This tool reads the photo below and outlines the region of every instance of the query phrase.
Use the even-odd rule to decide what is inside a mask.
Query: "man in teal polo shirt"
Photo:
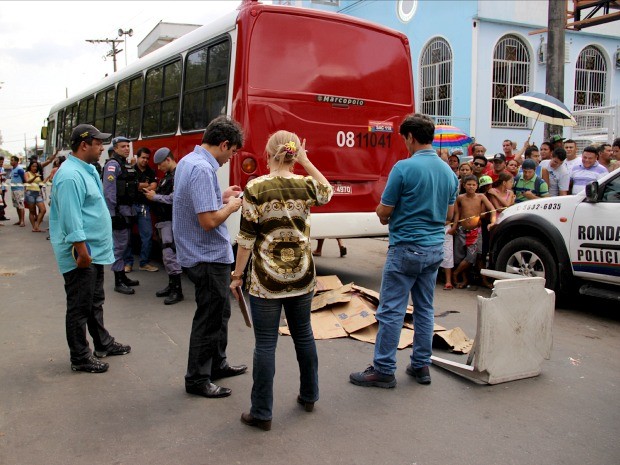
[[[97,373],[106,372],[110,365],[98,359],[111,355],[122,355],[130,353],[131,347],[116,342],[104,327],[103,314],[104,292],[103,288],[104,276],[103,265],[114,262],[111,220],[103,195],[102,184],[96,169],[91,163],[98,161],[103,148],[102,141],[110,137],[93,126],[82,124],[73,129],[71,137],[71,153],[54,176],[50,212],[50,238],[59,269],[63,275],[67,297],[66,334],[70,351],[71,367],[74,371]],[[86,338],[86,327],[92,338],[95,350],[93,356]]]
[[[380,304],[376,316],[379,326],[372,365],[366,371],[351,373],[350,380],[355,385],[388,388],[395,387],[396,353],[410,294],[414,305],[414,322],[413,351],[406,372],[421,384],[430,384],[431,380],[429,368],[431,361],[434,315],[433,301],[437,272],[442,261],[446,221],[452,217],[458,189],[458,179],[449,166],[440,159],[432,148],[435,126],[429,117],[419,114],[406,116],[399,130],[411,157],[397,162],[390,172],[386,186],[376,211],[381,223],[389,225],[389,247],[383,272],[380,296]]]

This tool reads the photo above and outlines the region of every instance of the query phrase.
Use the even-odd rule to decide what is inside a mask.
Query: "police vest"
[[[167,173],[157,186],[156,193],[160,195],[169,195],[173,193],[174,187],[174,170]],[[172,221],[172,205],[159,202],[153,202],[152,207],[156,216],[158,217],[158,221]]]
[[[134,167],[121,157],[115,154],[107,161],[114,160],[120,164],[121,172],[116,178],[116,199],[117,205],[130,205],[134,204],[138,193],[138,183],[137,174]]]

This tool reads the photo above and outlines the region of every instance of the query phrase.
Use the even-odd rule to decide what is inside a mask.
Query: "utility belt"
[[[131,216],[127,217],[119,213],[118,208],[116,208],[115,216],[111,216],[112,222],[112,230],[119,230],[130,229],[133,225],[135,221],[135,216]]]
[[[160,203],[161,202],[155,202],[150,206],[153,212],[157,218],[157,220],[162,222],[167,221],[172,221],[172,205]]]

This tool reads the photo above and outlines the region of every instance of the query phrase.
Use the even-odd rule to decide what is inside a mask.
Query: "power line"
[[[90,39],[85,41],[95,44],[98,43],[104,43],[111,44],[112,49],[104,56],[112,57],[113,61],[113,68],[115,73],[117,71],[116,56],[118,54],[123,50],[121,49],[117,49],[117,45],[123,42],[122,40],[114,39],[104,39]]]

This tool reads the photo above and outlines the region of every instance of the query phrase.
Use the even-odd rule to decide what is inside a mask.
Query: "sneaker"
[[[107,356],[124,355],[130,353],[131,349],[130,345],[124,345],[115,341],[112,346],[107,349],[100,351],[95,350],[94,355],[99,358],[103,358]]]
[[[139,270],[143,271],[156,272],[160,269],[159,268],[150,264],[147,263],[147,264],[139,266]]]
[[[132,272],[132,265],[125,265],[124,267],[124,271],[125,273],[129,273]]]
[[[389,375],[383,374],[375,370],[374,366],[370,365],[364,372],[355,372],[350,374],[350,382],[356,385],[367,387],[371,387],[392,388],[396,386],[396,380],[394,375]]]
[[[109,367],[109,364],[101,361],[97,358],[90,354],[89,356],[82,360],[76,363],[71,363],[71,369],[74,371],[81,371],[93,373],[102,373],[107,371]]]
[[[406,369],[406,373],[411,376],[415,378],[416,381],[420,384],[424,384],[426,385],[431,384],[431,378],[429,369],[428,365],[418,369],[414,369],[411,365],[408,365]]]

